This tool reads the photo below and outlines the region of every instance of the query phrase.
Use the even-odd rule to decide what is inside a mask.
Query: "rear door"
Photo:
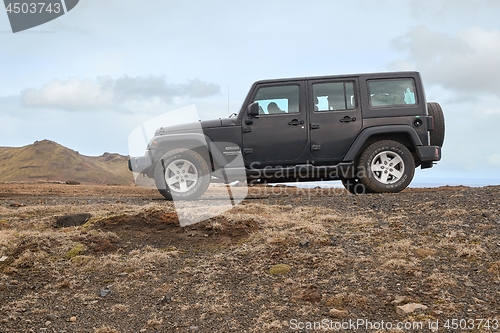
[[[315,158],[336,161],[341,161],[356,137],[362,127],[362,122],[361,107],[359,101],[359,92],[358,79],[354,76],[353,78],[308,80],[310,120],[310,129],[311,153]]]

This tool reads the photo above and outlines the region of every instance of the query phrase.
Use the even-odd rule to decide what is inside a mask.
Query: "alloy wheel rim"
[[[170,190],[179,193],[184,193],[189,191],[197,185],[198,179],[198,171],[194,164],[187,160],[183,159],[179,159],[172,162],[165,168],[165,180]]]
[[[387,185],[395,183],[403,177],[405,169],[404,162],[401,156],[395,152],[389,151],[383,151],[375,156],[370,165],[372,174],[373,174],[376,180],[383,184]]]

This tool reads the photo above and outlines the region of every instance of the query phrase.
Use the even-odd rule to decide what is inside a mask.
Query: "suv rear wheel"
[[[163,155],[156,164],[154,178],[156,186],[160,193],[168,200],[193,200],[199,198],[207,189],[210,183],[210,171],[207,163],[203,157],[195,151],[183,148],[179,148],[168,152]]]
[[[405,146],[398,142],[390,140],[386,140],[376,142],[368,147],[362,154],[359,160],[358,169],[359,181],[366,186],[367,191],[378,193],[390,193],[399,192],[406,188],[413,179],[415,168],[415,162],[411,153]]]

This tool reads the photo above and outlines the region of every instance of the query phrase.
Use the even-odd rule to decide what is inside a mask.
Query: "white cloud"
[[[39,89],[33,88],[25,89],[21,93],[24,106],[35,108],[53,108],[65,110],[126,109],[128,105],[139,102],[150,103],[160,102],[167,103],[178,97],[201,98],[211,96],[220,93],[220,87],[215,84],[202,81],[198,79],[190,80],[184,84],[168,84],[163,76],[123,77],[114,79],[109,76],[99,76],[95,80],[72,78],[63,81],[55,79],[45,84]]]
[[[500,114],[500,108],[492,108],[488,107],[489,108],[485,108],[483,111],[484,114],[489,115],[496,114]]]
[[[414,68],[423,73],[426,82],[439,85],[459,93],[468,98],[474,98],[478,95],[485,94],[497,95],[500,90],[500,63],[497,58],[500,53],[500,30],[486,30],[475,26],[458,32],[453,36],[441,32],[433,31],[423,25],[411,29],[408,33],[393,40],[393,46],[400,51],[407,52],[407,58],[399,59],[391,63],[392,69],[403,69]]]
[[[65,81],[61,81],[56,79],[42,86],[42,89],[29,88],[21,92],[24,106],[28,107],[43,108],[50,108],[50,107],[69,110],[90,109],[109,107],[113,104],[114,97],[111,91],[102,88],[106,86],[106,82],[110,80],[102,77],[95,82],[88,80],[82,80],[75,78],[71,78]]]
[[[433,20],[437,19],[444,20],[458,16],[463,18],[463,15],[473,16],[475,14],[498,10],[500,3],[496,0],[483,0],[479,1],[461,0],[441,0],[437,1],[433,0],[410,0],[409,5],[410,13],[419,18],[426,16]]]

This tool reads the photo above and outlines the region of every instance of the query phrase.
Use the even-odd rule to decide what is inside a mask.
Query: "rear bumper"
[[[441,158],[441,147],[437,146],[417,146],[417,154],[421,163],[421,168],[423,169],[432,167],[433,163],[434,162],[439,161]]]

